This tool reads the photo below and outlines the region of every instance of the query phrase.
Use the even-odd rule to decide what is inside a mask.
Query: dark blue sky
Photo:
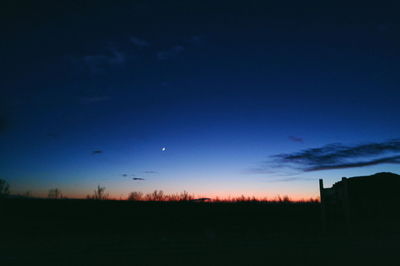
[[[382,171],[400,172],[397,160],[359,167],[361,162],[397,154],[399,132],[400,66],[400,23],[395,2],[381,7],[365,3],[361,5],[334,6],[290,4],[275,6],[262,1],[122,1],[116,1],[112,4],[101,1],[27,2],[3,4],[2,13],[0,128],[0,177],[8,180],[16,193],[31,190],[41,196],[51,187],[59,187],[66,195],[84,196],[99,184],[106,186],[112,195],[119,196],[134,190],[148,191],[162,189],[168,192],[188,191],[207,196],[245,195],[271,196],[287,194],[296,197],[317,196],[316,178],[323,177],[332,182],[343,176],[361,175]],[[332,143],[341,143],[352,151],[361,145],[380,144],[379,149],[329,162],[329,171],[303,171],[308,168],[270,165],[274,155],[297,153]],[[355,162],[354,167],[339,167],[345,162]],[[146,179],[142,181],[131,180],[133,176]],[[315,167],[326,169],[327,165]]]

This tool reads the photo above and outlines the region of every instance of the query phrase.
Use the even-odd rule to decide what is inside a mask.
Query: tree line
[[[161,190],[154,190],[153,192],[147,193],[136,191],[130,192],[125,200],[132,201],[171,201],[169,202],[178,201],[194,201],[225,202],[278,202],[289,203],[294,201],[287,196],[278,196],[274,198],[259,198],[241,195],[237,197],[220,198],[218,197],[212,199],[210,198],[196,198],[195,195],[191,194],[186,191],[179,193],[166,194]],[[106,191],[106,187],[98,185],[92,194],[86,196],[86,200],[113,200]],[[48,190],[47,199],[67,199],[59,188],[52,188]],[[7,181],[0,179],[0,198],[7,198],[10,194],[10,186]],[[318,199],[309,198],[311,199],[298,200],[295,202],[318,202]],[[30,190],[19,196],[30,198],[32,197]]]

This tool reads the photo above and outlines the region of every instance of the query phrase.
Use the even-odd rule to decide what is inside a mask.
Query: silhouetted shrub
[[[2,179],[0,179],[0,198],[3,198],[9,195],[10,191],[9,190],[9,186],[8,182]]]
[[[194,199],[195,198],[194,195],[190,195],[187,191],[185,191],[178,194],[172,194],[164,195],[163,200],[166,201],[189,201]]]
[[[189,201],[194,199],[194,196],[189,194],[187,191],[183,191],[185,192],[180,193],[179,198],[178,200],[181,201]]]
[[[48,198],[51,199],[58,199],[62,198],[62,195],[61,190],[57,189],[59,188],[53,188],[55,189],[50,189],[48,193]]]
[[[131,192],[128,197],[128,200],[133,201],[139,201],[143,200],[143,193],[141,192]]]
[[[275,201],[282,203],[289,203],[293,201],[286,195],[282,197],[280,196],[279,195]]]
[[[144,198],[146,199],[144,200],[151,201],[161,201],[165,200],[164,192],[161,190],[155,190],[154,192],[146,194]]]

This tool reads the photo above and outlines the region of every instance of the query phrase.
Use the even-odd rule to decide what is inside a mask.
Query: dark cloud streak
[[[340,144],[331,144],[318,148],[306,149],[298,152],[287,154],[280,154],[272,156],[273,160],[269,165],[272,167],[280,166],[281,167],[287,167],[307,172],[312,171],[362,167],[383,164],[400,164],[400,139],[395,139],[379,143],[370,143],[351,146],[347,146]],[[391,152],[390,156],[386,155]]]
[[[317,171],[321,170],[342,169],[349,168],[362,167],[375,165],[382,164],[400,164],[400,155],[398,156],[394,156],[381,158],[379,159],[364,161],[360,161],[352,163],[347,163],[332,165],[321,165],[317,167],[305,169],[305,171]]]
[[[304,143],[302,142],[304,142],[303,138],[294,136],[289,136],[289,139],[294,142]]]
[[[153,170],[146,170],[148,171],[144,171],[143,173],[148,174],[158,174],[158,172]]]

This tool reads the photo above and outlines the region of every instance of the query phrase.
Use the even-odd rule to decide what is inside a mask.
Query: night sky
[[[158,189],[173,193],[185,190],[200,196],[221,197],[244,195],[274,197],[278,195],[288,195],[293,198],[318,197],[318,178],[323,178],[328,186],[345,176],[360,176],[385,171],[400,173],[400,87],[400,18],[395,1],[384,6],[368,5],[325,6],[321,3],[308,5],[290,2],[277,7],[264,1],[159,1],[8,1],[1,3],[0,85],[0,177],[9,182],[13,193],[32,191],[32,195],[45,196],[50,188],[59,188],[68,197],[84,197],[100,185],[105,186],[112,197],[126,197],[130,191],[148,192]]]

